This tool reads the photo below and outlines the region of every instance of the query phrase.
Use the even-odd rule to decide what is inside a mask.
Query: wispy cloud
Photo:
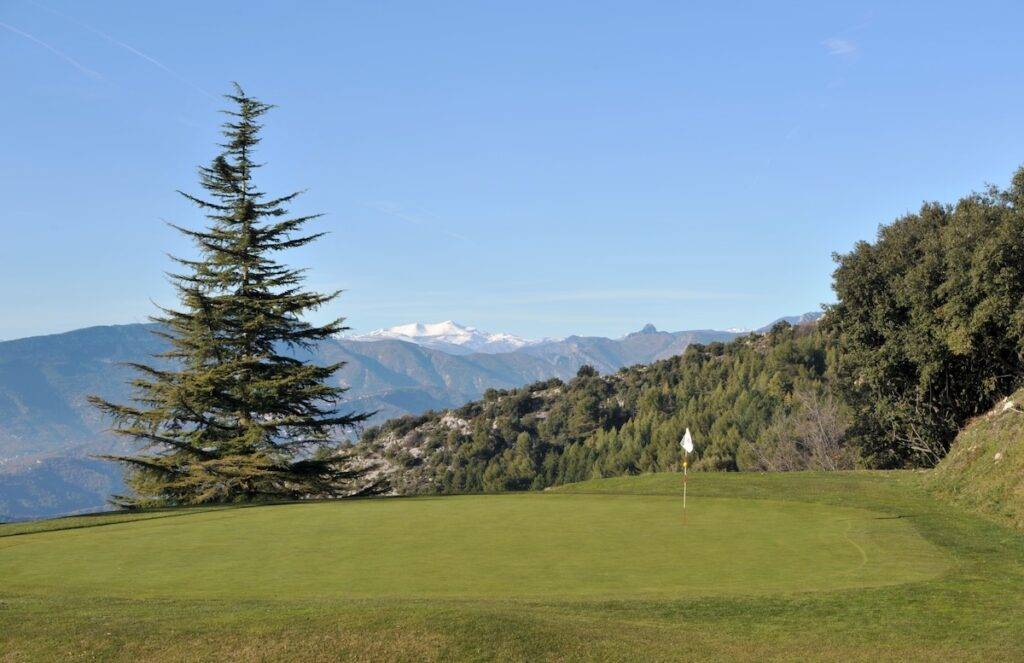
[[[859,54],[859,48],[857,44],[851,40],[839,37],[831,37],[821,42],[830,56],[849,58]]]
[[[52,45],[16,27],[0,21],[0,27],[31,41],[46,49],[60,58],[84,75],[92,79],[99,80],[104,80],[103,76]]]
[[[387,215],[447,236],[462,241],[472,241],[467,237],[439,226],[436,217],[421,212],[411,213],[398,204],[390,201],[366,202],[365,206]]]
[[[132,54],[156,67],[183,84],[211,99],[217,100],[216,96],[185,78],[155,58],[80,20],[44,5],[34,2],[29,2],[34,6],[70,22],[92,33]]]
[[[845,59],[855,59],[860,53],[860,45],[851,38],[851,34],[860,32],[868,28],[873,22],[873,13],[869,12],[864,16],[862,20],[834,34],[821,42],[829,56]]]

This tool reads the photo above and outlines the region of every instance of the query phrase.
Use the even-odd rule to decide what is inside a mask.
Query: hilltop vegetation
[[[402,493],[451,493],[535,489],[599,477],[673,470],[681,460],[678,442],[686,426],[694,432],[697,443],[697,468],[709,470],[766,469],[832,469],[853,467],[854,457],[843,441],[845,413],[829,392],[829,365],[835,361],[823,335],[812,325],[794,327],[782,323],[765,335],[751,335],[726,344],[693,345],[681,356],[603,376],[585,366],[571,381],[549,380],[513,390],[491,390],[480,400],[451,411],[397,419],[363,433],[360,452],[387,461],[393,488]]]

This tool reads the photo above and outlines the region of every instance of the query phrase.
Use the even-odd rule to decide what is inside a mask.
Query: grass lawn
[[[847,473],[843,474],[693,474],[687,520],[683,525],[679,475],[663,474],[581,483],[545,493],[376,500],[153,512],[134,515],[95,516],[0,527],[0,661],[75,659],[156,660],[513,659],[517,660],[814,659],[1020,660],[1024,647],[1024,535],[932,499],[918,473]]]

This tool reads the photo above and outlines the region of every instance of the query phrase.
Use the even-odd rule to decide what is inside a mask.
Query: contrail
[[[51,45],[41,40],[34,36],[4,22],[0,22],[0,27],[28,39],[45,48],[65,61],[87,76],[99,80],[104,80],[103,76],[97,72],[85,66],[70,56]]]
[[[77,25],[124,49],[138,57],[148,62],[185,85],[213,100],[217,101],[218,97],[193,83],[151,56],[82,21],[58,11],[35,2],[28,2],[40,9],[60,17]]]
[[[377,211],[385,214],[405,221],[413,225],[424,226],[431,230],[461,241],[472,242],[469,238],[463,235],[438,227],[434,224],[418,216],[403,212],[398,206],[390,203],[367,203],[366,206]]]

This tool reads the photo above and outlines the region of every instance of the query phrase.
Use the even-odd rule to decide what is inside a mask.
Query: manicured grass
[[[0,660],[92,659],[225,660],[406,659],[625,660],[690,658],[768,660],[968,659],[1015,660],[1024,646],[1024,536],[933,500],[919,475],[904,473],[770,475],[692,474],[687,522],[682,524],[679,476],[665,474],[582,483],[541,494],[374,500],[119,515],[111,522],[83,528],[77,518],[64,523],[77,528],[26,533],[23,525],[0,527]]]
[[[936,576],[949,566],[948,556],[920,537],[908,522],[859,509],[796,502],[706,498],[691,507],[685,527],[679,498],[659,495],[522,494],[282,505],[198,513],[0,540],[0,570],[8,593],[134,598],[307,599],[358,598],[587,598],[621,599],[821,590],[916,581]]]

